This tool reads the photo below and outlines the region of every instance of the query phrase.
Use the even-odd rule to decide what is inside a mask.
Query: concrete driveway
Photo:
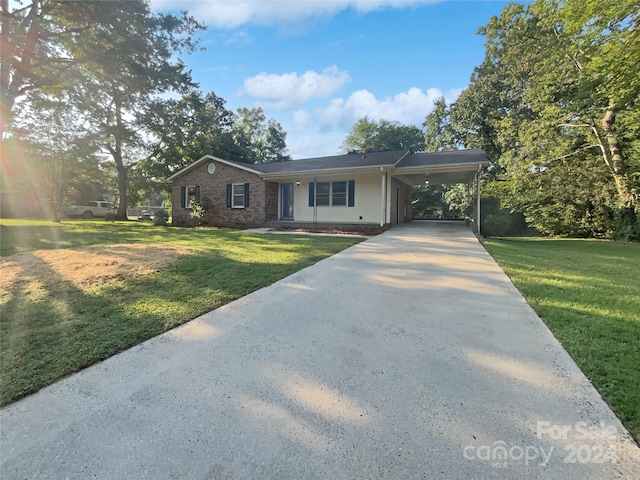
[[[567,479],[640,478],[640,450],[602,399],[472,234],[461,224],[417,222],[393,229],[189,323],[61,381],[1,411],[1,479],[87,479],[299,479],[534,478]]]

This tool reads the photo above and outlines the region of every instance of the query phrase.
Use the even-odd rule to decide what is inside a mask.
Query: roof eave
[[[340,173],[355,171],[361,173],[366,170],[369,170],[373,172],[379,172],[381,167],[382,168],[388,169],[393,167],[393,164],[384,164],[372,166],[372,165],[353,167],[342,167],[334,168],[314,169],[286,172],[261,173],[261,177],[266,178],[287,177],[299,175],[304,175],[304,176],[321,174]]]
[[[213,160],[231,166],[253,173],[258,175],[262,175],[262,172],[240,164],[216,157],[212,155],[205,155],[191,164],[175,173],[169,177],[166,178],[164,182],[169,184],[173,182],[174,179],[194,169],[201,164],[208,160]]]
[[[481,166],[485,166],[491,163],[488,161],[478,161],[459,163],[430,165],[414,166],[396,167],[393,172],[406,173],[411,173],[415,172],[418,173],[426,170],[431,171],[441,171],[445,170],[456,171],[466,171],[477,170]]]

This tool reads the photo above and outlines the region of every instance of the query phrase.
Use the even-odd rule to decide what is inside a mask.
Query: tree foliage
[[[19,114],[10,129],[10,140],[6,140],[7,144],[19,145],[21,148],[8,148],[3,163],[13,164],[15,168],[14,187],[20,184],[29,186],[29,195],[36,198],[46,215],[58,222],[62,215],[64,202],[76,201],[88,190],[98,190],[103,177],[100,172],[98,155],[99,145],[98,139],[87,127],[81,116],[68,102],[28,95],[28,100],[22,101],[18,107]],[[89,198],[95,198],[94,191]]]
[[[248,163],[267,163],[291,160],[287,150],[286,141],[286,134],[280,124],[273,119],[267,119],[262,108],[254,108],[250,109],[242,107],[237,109],[233,118],[233,139],[238,148],[235,160]]]
[[[129,169],[139,160],[146,157],[151,147],[146,141],[146,126],[143,121],[152,102],[161,95],[176,91],[184,93],[195,86],[179,54],[197,48],[193,38],[196,32],[203,27],[184,11],[180,16],[152,13],[148,2],[139,0],[89,1],[33,0],[25,6],[19,5],[9,11],[8,1],[2,3],[3,66],[2,81],[3,90],[2,103],[3,125],[8,124],[15,111],[16,100],[28,93],[53,100],[62,98],[72,103],[81,117],[102,140],[102,149],[111,159],[117,173],[119,204],[117,218],[126,219],[127,193]]]
[[[139,1],[124,1],[120,2],[95,2],[94,8],[101,10],[104,17],[112,19],[111,29],[90,29],[86,39],[91,57],[82,67],[84,82],[75,98],[104,138],[104,147],[115,164],[118,180],[119,201],[117,219],[126,219],[128,177],[131,166],[148,155],[149,146],[145,144],[144,133],[146,112],[159,95],[174,92],[186,93],[195,86],[182,61],[176,55],[183,51],[192,51],[195,47],[192,37],[202,26],[184,12],[181,17],[161,14],[152,14],[147,3]]]
[[[447,107],[444,97],[439,97],[434,102],[434,109],[427,115],[423,125],[425,130],[424,137],[424,147],[427,152],[434,152],[452,150],[457,150],[459,143],[457,137],[457,133],[451,124],[450,111]]]
[[[136,163],[131,169],[129,195],[129,201],[140,202],[151,195],[166,192],[167,186],[163,180],[207,154],[211,154],[226,159],[237,160],[240,156],[240,150],[233,140],[233,131],[234,117],[232,112],[225,107],[226,101],[211,92],[203,96],[199,91],[192,91],[176,99],[157,99],[150,103],[141,121],[147,128],[147,132],[153,140],[148,155]]]
[[[369,152],[390,150],[409,149],[413,152],[417,152],[424,151],[424,134],[419,128],[409,125],[403,125],[398,122],[394,122],[386,120],[374,121],[365,116],[357,121],[343,143],[342,148],[345,152],[350,152],[365,153]]]
[[[638,199],[638,173],[640,169],[637,126],[640,92],[637,63],[640,53],[637,2],[625,0],[538,0],[530,4],[510,4],[479,31],[487,38],[485,61],[475,69],[469,86],[441,117],[447,119],[459,142],[466,147],[484,148],[493,164],[490,170],[495,182],[490,188],[500,195],[504,207],[524,212],[528,222],[547,233],[577,235],[614,235],[614,219],[637,215],[640,211]]]
[[[152,103],[148,109],[143,121],[155,141],[153,150],[149,156],[139,161],[131,170],[129,199],[138,202],[150,194],[165,192],[168,187],[164,181],[169,176],[208,154],[229,160],[247,163],[264,163],[291,159],[287,152],[286,135],[280,124],[273,119],[267,119],[262,109],[251,109],[241,108],[235,113],[226,108],[226,101],[211,91],[203,96],[201,92],[192,91],[178,99],[160,99]]]
[[[92,30],[111,30],[113,17],[103,17],[103,10],[94,7],[97,2],[85,1],[33,0],[29,2],[20,2],[10,8],[9,0],[0,0],[2,29],[2,68],[0,72],[0,134],[10,127],[16,101],[30,92],[49,91],[59,91],[68,87],[71,83],[70,79],[76,74],[78,65],[90,58],[86,36]]]

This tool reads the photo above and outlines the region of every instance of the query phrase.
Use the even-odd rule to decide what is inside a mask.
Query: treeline
[[[8,0],[0,0],[2,19],[1,119],[3,196],[13,199],[33,197],[55,217],[60,218],[64,200],[95,199],[94,194],[108,194],[119,203],[117,218],[125,219],[128,202],[137,203],[152,194],[164,191],[163,178],[206,153],[214,152],[226,158],[254,163],[289,160],[283,128],[272,119],[267,119],[261,109],[240,109],[232,113],[225,106],[225,101],[214,94],[200,92],[180,56],[200,48],[195,35],[205,27],[186,12],[178,15],[152,13],[148,1],[71,1],[37,0],[9,5]]]

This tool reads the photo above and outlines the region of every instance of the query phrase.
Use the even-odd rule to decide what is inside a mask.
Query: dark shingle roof
[[[473,163],[474,164],[487,164],[488,160],[483,150],[479,149],[468,149],[466,150],[461,150],[441,152],[425,153],[412,154],[406,157],[396,165],[397,168],[408,167],[435,166],[443,165]]]
[[[394,165],[403,155],[407,154],[407,150],[395,150],[391,151],[375,152],[363,154],[350,154],[294,160],[283,162],[279,162],[260,164],[244,164],[246,166],[266,174],[291,173],[330,169],[353,168],[364,167],[387,166]]]
[[[219,159],[218,160],[246,169],[266,175],[291,174],[295,173],[385,166],[400,169],[404,167],[429,167],[455,165],[489,164],[489,162],[484,152],[480,149],[471,149],[443,152],[410,154],[408,150],[397,150],[374,152],[363,154],[348,154],[260,164],[251,164]],[[215,157],[205,156],[189,166],[167,178],[168,182],[194,168],[198,165]]]

